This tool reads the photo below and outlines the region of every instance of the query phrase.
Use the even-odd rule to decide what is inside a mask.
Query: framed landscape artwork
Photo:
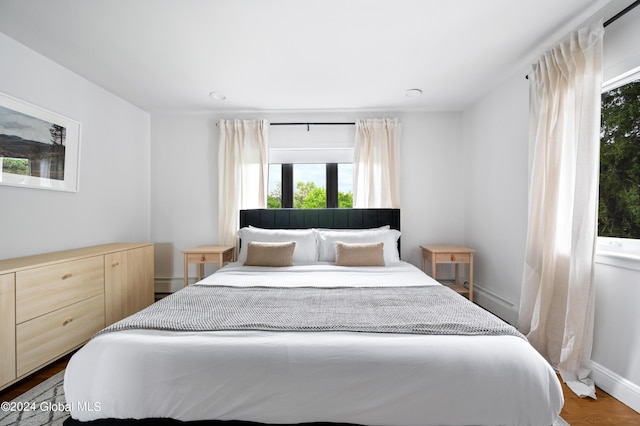
[[[0,93],[0,162],[1,168],[0,185],[4,185],[74,192],[78,191],[78,172],[80,129],[80,123],[60,115],[4,94]]]

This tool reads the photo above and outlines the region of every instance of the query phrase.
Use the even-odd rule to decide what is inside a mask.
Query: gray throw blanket
[[[339,331],[385,333],[455,335],[512,335],[524,338],[516,329],[446,287],[440,286],[406,287],[336,287],[332,288],[312,287],[243,287],[190,285],[141,311],[108,327],[97,334],[122,330],[145,329],[176,331],[208,331],[241,330],[313,332]]]

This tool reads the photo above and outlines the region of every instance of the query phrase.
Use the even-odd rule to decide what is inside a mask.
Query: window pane
[[[342,164],[338,164],[338,208],[353,208],[353,163],[348,164],[344,163]]]
[[[269,172],[267,204],[267,208],[282,208],[282,185],[281,172],[282,168],[281,164],[269,164]]]
[[[293,171],[294,196],[293,205],[294,208],[326,208],[326,164],[293,164]]]
[[[602,107],[599,203],[598,234],[605,237],[640,238],[640,79],[602,94]]]

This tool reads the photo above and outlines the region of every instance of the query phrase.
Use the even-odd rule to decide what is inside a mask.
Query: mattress
[[[238,331],[184,332],[149,330],[126,330],[98,335],[72,357],[65,373],[65,394],[73,418],[84,422],[105,418],[134,419],[165,417],[185,421],[212,419],[249,421],[277,424],[328,422],[370,425],[551,425],[564,404],[556,373],[525,339],[514,336],[474,336],[336,332]],[[405,261],[383,267],[343,267],[320,263],[279,268],[246,267],[231,263],[198,284],[204,285],[247,286],[410,286],[441,285]]]

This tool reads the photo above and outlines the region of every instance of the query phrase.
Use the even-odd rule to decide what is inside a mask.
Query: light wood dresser
[[[0,260],[0,389],[8,386],[51,362],[83,345],[97,331],[154,303],[154,249],[151,243],[115,243],[12,259]]]

